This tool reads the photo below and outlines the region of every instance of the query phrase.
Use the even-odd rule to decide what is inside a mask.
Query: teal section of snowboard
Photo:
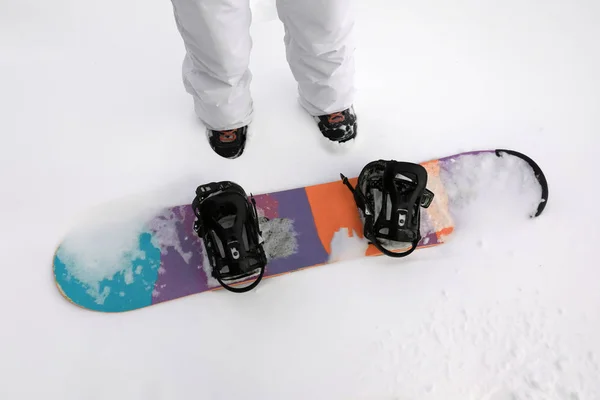
[[[138,243],[138,249],[131,254],[140,255],[122,259],[122,270],[109,279],[104,279],[93,285],[85,284],[70,272],[69,263],[75,262],[67,255],[61,253],[61,248],[57,250],[54,261],[55,274],[63,292],[68,292],[70,301],[80,306],[91,310],[107,312],[117,312],[145,307],[151,305],[154,287],[159,271],[161,254],[159,249],[151,244],[151,233],[144,233],[139,236]]]

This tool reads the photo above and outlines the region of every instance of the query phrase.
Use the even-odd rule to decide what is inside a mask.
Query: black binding
[[[192,207],[197,218],[194,224],[194,231],[203,239],[212,269],[212,275],[227,290],[238,293],[249,291],[258,285],[263,276],[267,260],[262,244],[261,233],[259,226],[255,199],[250,195],[251,204],[244,190],[238,184],[228,181],[221,181],[199,186],[196,190],[196,196],[192,203]],[[225,281],[235,281],[252,276],[258,272],[258,277],[250,286],[240,287],[234,287],[227,285]]]
[[[356,189],[352,187],[348,179],[340,173],[343,183],[352,191],[357,207],[363,212],[364,220],[364,236],[383,253],[391,257],[403,257],[413,253],[421,239],[420,228],[420,207],[428,208],[434,198],[434,194],[426,188],[427,182],[427,171],[422,165],[406,162],[378,160],[369,163],[364,167],[359,176]],[[407,252],[394,252],[385,248],[381,242],[383,240],[411,243],[412,247]],[[375,198],[375,192],[379,192],[379,198]]]

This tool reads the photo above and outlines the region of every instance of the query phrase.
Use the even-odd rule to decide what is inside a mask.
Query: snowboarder
[[[184,43],[186,51],[182,69],[183,80],[186,91],[193,96],[195,112],[207,128],[209,142],[214,151],[223,157],[234,159],[242,154],[246,143],[247,129],[253,117],[253,104],[249,89],[251,78],[249,59],[252,43],[250,35],[251,12],[248,0],[172,0],[176,24]],[[298,86],[300,104],[315,120],[322,135],[333,142],[342,143],[354,139],[357,133],[356,118],[353,107],[354,93],[354,17],[352,13],[351,0],[276,0],[278,14],[285,31],[284,41],[288,63]]]

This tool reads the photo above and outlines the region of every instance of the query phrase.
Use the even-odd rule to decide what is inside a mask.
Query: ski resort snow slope
[[[418,399],[570,399],[600,399],[600,288],[598,178],[600,119],[600,2],[591,0],[421,1],[357,0],[357,109],[361,141],[353,151],[336,155],[321,145],[315,125],[298,106],[295,83],[285,61],[283,34],[272,0],[251,2],[254,13],[252,66],[255,109],[252,139],[242,159],[224,160],[212,153],[180,79],[183,48],[168,1],[6,0],[0,3],[0,249],[0,399]],[[146,201],[189,202],[198,183],[227,178],[256,193],[337,179],[340,172],[355,176],[366,162],[379,158],[421,161],[463,151],[498,147],[516,149],[533,157],[545,171],[551,188],[548,208],[538,220],[523,218],[523,211],[500,199],[511,198],[496,184],[459,216],[455,239],[440,247],[415,253],[402,261],[382,258],[335,264],[265,281],[255,291],[241,296],[221,290],[134,312],[110,315],[85,311],[68,303],[55,288],[51,270],[52,254],[61,238],[86,210],[119,198],[153,192],[163,195]]]

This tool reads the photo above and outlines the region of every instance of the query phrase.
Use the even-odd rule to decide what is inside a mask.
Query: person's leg
[[[354,137],[355,116],[352,108],[355,93],[354,76],[355,72],[354,57],[355,44],[354,39],[354,17],[352,0],[277,0],[278,15],[285,28],[285,41],[287,60],[293,75],[297,82],[301,105],[319,122],[319,126],[326,136],[337,141],[344,141]]]
[[[186,52],[182,68],[183,80],[186,91],[193,96],[195,112],[211,132],[211,146],[219,145],[239,147],[245,144],[238,141],[243,137],[245,143],[245,127],[251,122],[253,114],[253,106],[249,88],[252,76],[248,66],[252,42],[250,35],[251,14],[249,0],[172,0],[175,20],[185,46]],[[240,149],[230,149],[219,153],[227,158],[241,154]],[[238,132],[236,128],[244,128],[244,132]],[[217,131],[227,131],[224,135]]]

